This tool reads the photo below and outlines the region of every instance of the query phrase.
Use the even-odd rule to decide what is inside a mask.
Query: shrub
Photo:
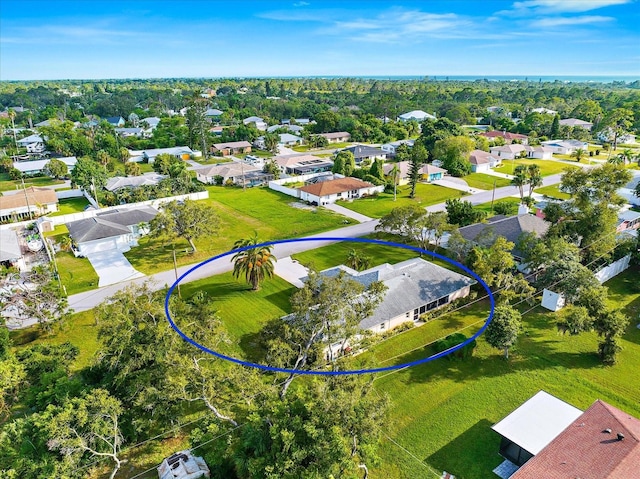
[[[501,202],[497,202],[494,206],[494,210],[496,214],[505,215],[507,216],[515,214],[517,210],[517,205],[513,203],[503,201]]]
[[[438,353],[442,352],[462,343],[468,339],[463,333],[454,333],[434,343],[434,347]],[[474,351],[476,347],[476,341],[474,340],[468,344],[461,348],[447,355],[449,360],[460,359],[466,359],[472,357]]]

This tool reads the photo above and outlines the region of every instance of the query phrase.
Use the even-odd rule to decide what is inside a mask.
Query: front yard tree
[[[345,262],[345,265],[358,271],[361,271],[369,268],[370,263],[371,259],[360,251],[359,251],[354,248],[350,249]]]
[[[466,136],[455,136],[436,141],[434,149],[434,157],[442,161],[445,169],[452,175],[458,177],[462,177],[471,173],[471,165],[468,160],[470,152],[475,148],[475,142],[470,138]]]
[[[515,169],[513,173],[513,177],[511,180],[511,185],[515,186],[518,188],[521,204],[524,200],[524,189],[527,184],[527,167],[524,165],[518,165]]]
[[[99,189],[105,186],[107,182],[108,175],[105,167],[88,157],[79,158],[71,173],[71,180],[73,184],[86,191],[92,191],[95,186],[95,189]]]
[[[273,277],[275,256],[272,253],[273,245],[265,245],[253,248],[260,243],[256,232],[252,237],[238,240],[233,244],[233,249],[248,248],[235,254],[232,258],[234,264],[233,273],[234,277],[244,276],[247,283],[250,284],[253,291],[258,291],[260,284],[266,277]]]
[[[48,446],[50,450],[57,450],[67,458],[75,458],[79,462],[83,455],[87,453],[96,457],[109,457],[115,463],[109,478],[113,479],[123,463],[119,457],[120,447],[123,441],[119,426],[119,418],[122,413],[121,403],[104,389],[95,389],[83,397],[77,397],[66,401],[63,405],[58,407],[50,406],[41,416],[39,420],[46,424],[46,429],[48,433]]]
[[[543,184],[543,181],[539,165],[535,164],[530,164],[527,169],[527,179],[529,186],[529,198],[532,198],[533,190]]]
[[[583,148],[579,148],[575,150],[569,155],[573,158],[575,158],[576,162],[580,162],[587,154],[586,150],[582,149]]]
[[[350,176],[355,169],[355,158],[352,152],[348,151],[340,151],[336,156],[334,160],[334,165],[331,172],[341,174],[345,176]]]
[[[142,171],[140,166],[138,163],[134,162],[128,162],[124,164],[124,170],[126,175],[129,176],[138,176],[142,175]]]
[[[332,361],[339,354],[343,352],[358,330],[360,321],[371,315],[384,296],[385,286],[380,282],[373,282],[367,287],[343,274],[333,277],[311,273],[303,288],[295,292],[291,298],[292,313],[285,321],[279,319],[269,325],[265,331],[267,358],[272,365],[297,370],[323,364],[325,359]],[[292,381],[297,377],[297,373],[291,373],[283,384],[280,395],[284,398]],[[328,348],[326,359],[322,350],[337,342],[339,346]]]
[[[421,175],[420,170],[427,160],[428,156],[427,150],[425,148],[421,143],[415,143],[410,152],[409,180],[410,188],[410,198],[414,198],[415,196],[416,187]]]
[[[264,136],[264,141],[265,149],[271,153],[276,154],[278,150],[278,146],[280,139],[279,135],[276,133],[266,133]]]
[[[625,135],[629,130],[633,122],[634,115],[633,111],[626,108],[615,108],[606,114],[602,122],[602,126],[609,129],[613,135],[612,142],[614,152],[617,148],[617,146],[619,137]]]
[[[503,350],[505,359],[509,358],[509,348],[515,344],[521,328],[521,314],[515,309],[507,305],[500,305],[495,308],[493,319],[485,331],[485,337],[489,345],[497,349]]]
[[[472,203],[465,200],[461,200],[456,198],[446,200],[446,209],[448,217],[450,223],[459,227],[466,226],[481,221],[485,215],[482,211],[474,209]]]
[[[162,211],[151,221],[150,226],[151,234],[156,237],[164,236],[170,238],[184,238],[189,244],[194,252],[197,251],[194,241],[203,236],[216,234],[219,228],[219,218],[208,205],[187,199],[182,203],[173,201],[163,206]]]
[[[205,160],[208,158],[208,130],[209,126],[205,114],[207,109],[206,100],[198,97],[191,100],[187,109],[185,117],[188,133],[189,146],[193,149],[200,149]]]
[[[54,158],[49,161],[45,166],[44,173],[55,178],[61,178],[65,177],[68,173],[68,168],[66,164],[60,160]]]

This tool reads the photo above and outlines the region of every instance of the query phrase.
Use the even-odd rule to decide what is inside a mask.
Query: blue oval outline
[[[448,355],[472,342],[484,332],[493,319],[495,307],[495,299],[489,287],[479,275],[461,263],[435,252],[428,251],[417,247],[405,244],[368,238],[330,237],[304,237],[270,241],[231,250],[215,256],[193,266],[179,277],[169,288],[165,297],[165,313],[170,325],[184,340],[203,351],[221,359],[244,366],[274,372],[293,374],[321,376],[345,375],[375,373],[403,369],[423,364]],[[301,242],[317,242],[322,241],[369,243],[403,248],[440,259],[454,265],[469,274],[483,286],[489,296],[491,309],[488,318],[478,332],[463,342],[447,350],[422,359],[396,365],[376,368],[353,370],[332,371],[310,370],[300,370],[263,365],[230,357],[207,348],[183,333],[173,320],[169,311],[169,300],[174,290],[184,278],[194,271],[203,266],[218,259],[247,250],[271,245]]]

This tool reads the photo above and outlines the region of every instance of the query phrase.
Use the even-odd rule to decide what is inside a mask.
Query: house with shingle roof
[[[299,188],[300,195],[300,199],[318,205],[332,204],[339,200],[350,200],[384,191],[384,185],[376,186],[368,182],[363,181],[356,178],[346,177],[322,182],[309,185]]]
[[[502,163],[500,158],[482,150],[472,150],[469,156],[469,161],[471,165],[472,172],[488,172],[492,168],[499,166]]]
[[[532,146],[526,145],[525,150],[527,154],[527,158],[544,159],[552,159],[553,157],[554,149],[544,145]]]
[[[551,224],[540,217],[526,213],[513,216],[496,215],[488,219],[486,223],[477,223],[459,228],[459,232],[465,240],[475,243],[479,237],[488,238],[501,236],[512,242],[516,245],[512,252],[512,254],[517,261],[521,261],[524,256],[523,252],[517,249],[517,245],[520,238],[524,233],[530,233],[539,238],[545,235]]]
[[[485,137],[489,139],[494,139],[499,137],[504,139],[506,144],[511,144],[514,142],[518,142],[525,145],[528,144],[528,136],[520,134],[503,131],[494,130],[480,133],[479,132],[479,136]]]
[[[34,216],[39,216],[58,211],[58,199],[54,190],[46,188],[29,187],[23,190],[19,190],[12,194],[5,192],[3,196],[0,196],[0,222],[24,220],[29,219],[30,213]]]
[[[500,453],[511,466],[503,463],[504,469],[510,469],[509,473],[499,476],[514,479],[629,479],[637,477],[640,463],[640,420],[625,412],[601,400],[597,400],[584,412],[548,394],[541,391],[492,428],[502,436]]]
[[[237,142],[217,143],[212,145],[212,151],[220,153],[223,156],[228,156],[238,154],[250,153],[252,148],[251,144],[247,141],[235,141]]]
[[[108,117],[104,119],[106,121],[111,125],[115,127],[120,127],[124,126],[125,122],[124,118],[120,116],[115,116],[117,117]]]
[[[286,174],[302,175],[312,173],[318,173],[328,171],[333,167],[333,161],[308,154],[295,154],[291,155],[283,155],[274,157],[273,160],[278,166],[281,171]]]
[[[423,181],[430,183],[433,181],[441,180],[447,174],[447,170],[438,166],[437,166],[427,164],[422,166],[418,171]]]
[[[341,143],[350,141],[351,135],[347,132],[332,132],[328,133],[321,133],[317,136],[321,136],[326,138],[329,143]]]
[[[33,134],[21,139],[16,142],[18,146],[26,148],[27,153],[41,153],[45,151],[45,141],[43,137],[37,134]]]
[[[558,124],[573,127],[578,127],[583,128],[590,131],[593,127],[593,123],[579,119],[575,118],[569,118],[565,119],[561,119]]]
[[[263,172],[261,168],[252,165],[243,161],[234,162],[212,165],[194,169],[198,181],[208,184],[214,184],[218,183],[225,184],[229,183],[247,186],[255,186],[264,184],[273,179],[273,175]]]
[[[340,151],[347,151],[351,152],[354,156],[356,164],[360,164],[362,162],[366,160],[373,161],[376,159],[383,159],[383,160],[387,158],[387,152],[379,148],[372,147],[367,145],[354,145],[354,146],[346,148]]]
[[[9,229],[2,229],[0,232],[0,264],[6,266],[13,266],[17,267],[22,271],[26,266],[23,259],[22,249],[20,245],[16,231]]]
[[[397,121],[407,122],[413,120],[420,122],[428,119],[431,120],[436,120],[436,116],[425,112],[421,110],[414,110],[409,112],[402,114],[397,117]]]
[[[578,140],[569,139],[567,140],[561,140],[557,139],[555,140],[542,141],[542,145],[552,149],[554,153],[561,154],[569,155],[578,149],[586,151],[588,150],[588,143]]]
[[[476,281],[470,278],[420,258],[414,258],[392,265],[387,263],[359,272],[343,265],[322,271],[320,275],[332,277],[342,274],[366,287],[379,280],[387,287],[382,300],[372,315],[359,322],[359,328],[379,332],[394,328],[405,322],[417,322],[422,314],[444,306],[459,298],[467,297],[471,287]]]
[[[105,186],[105,189],[112,192],[127,188],[137,188],[143,186],[154,186],[167,177],[168,176],[155,173],[148,173],[138,176],[123,177],[119,176],[109,178]]]
[[[527,153],[524,145],[520,144],[509,144],[511,145],[498,146],[490,148],[490,153],[495,156],[501,159],[512,159],[519,158],[523,152]]]
[[[137,239],[148,232],[146,225],[159,213],[156,209],[148,206],[141,207],[109,210],[92,217],[68,223],[67,227],[74,246],[74,255],[79,256],[85,256],[89,254],[113,250],[124,252],[129,251],[131,247],[137,246]]]

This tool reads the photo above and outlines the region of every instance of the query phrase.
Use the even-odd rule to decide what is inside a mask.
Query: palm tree
[[[524,186],[528,183],[527,174],[527,167],[524,165],[518,165],[515,169],[513,177],[511,180],[511,184],[518,187],[521,201],[522,203],[524,196]]]
[[[543,182],[541,174],[539,165],[535,164],[530,164],[527,169],[529,188],[529,198],[531,198],[534,189],[542,185]]]
[[[577,162],[580,162],[582,158],[586,155],[586,151],[584,149],[580,148],[579,148],[572,152],[570,156],[576,159]]]
[[[350,249],[345,264],[350,267],[358,271],[364,270],[368,268],[370,263],[370,257],[361,254],[354,249]]]
[[[609,158],[607,161],[609,163],[618,165],[622,165],[626,164],[626,160],[624,156],[622,154],[618,154]]]
[[[247,283],[251,285],[253,291],[258,291],[260,282],[264,280],[266,276],[273,277],[275,256],[271,253],[273,245],[250,248],[237,253],[231,258],[234,263],[233,276],[237,279],[240,275],[244,275]],[[261,244],[255,231],[253,237],[249,238],[241,239],[235,242],[233,249],[245,248]]]
[[[400,170],[399,169],[397,163],[395,163],[390,173],[391,178],[392,178],[394,189],[394,201],[396,201],[397,193],[397,185],[398,183]]]

